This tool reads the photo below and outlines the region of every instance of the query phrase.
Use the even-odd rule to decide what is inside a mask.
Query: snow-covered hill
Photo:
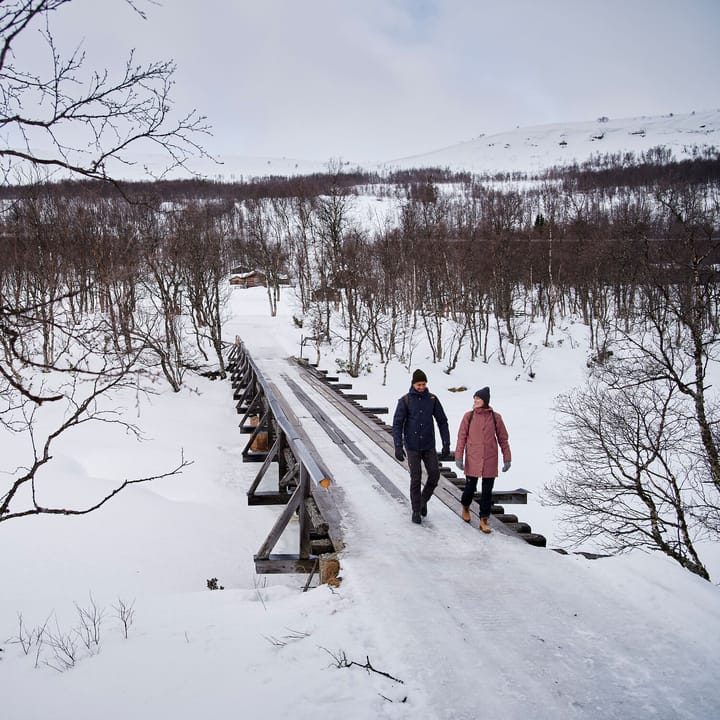
[[[720,109],[679,115],[671,114],[663,116],[619,119],[600,118],[589,122],[561,123],[519,128],[492,135],[482,135],[475,139],[425,154],[402,158],[381,164],[382,168],[448,167],[453,170],[462,170],[478,173],[515,172],[534,173],[553,166],[584,162],[594,155],[632,152],[637,156],[657,146],[668,148],[676,159],[682,160],[711,147],[720,147]]]
[[[355,158],[351,147],[343,158],[309,159],[226,155],[215,158],[196,158],[190,161],[186,169],[178,168],[170,174],[170,178],[189,177],[191,172],[206,178],[226,182],[231,182],[269,176],[287,177],[328,172],[330,165],[340,163],[349,170],[383,171],[424,167],[438,167],[481,174],[520,172],[532,174],[557,165],[581,163],[595,155],[633,152],[636,156],[658,146],[668,148],[676,159],[681,160],[712,147],[720,148],[720,109],[707,111],[621,119],[603,118],[585,122],[561,123],[518,128],[491,135],[485,135],[428,153],[383,161]],[[164,161],[162,155],[135,158],[135,164],[119,166],[113,170],[129,181],[147,178],[147,169],[155,176],[160,173]]]

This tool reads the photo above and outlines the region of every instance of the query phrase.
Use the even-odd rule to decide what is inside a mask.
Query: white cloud
[[[489,132],[538,123],[593,119],[599,115],[622,116],[699,110],[720,105],[716,79],[720,70],[716,33],[720,17],[720,7],[713,0],[678,3],[667,0],[607,1],[601,4],[567,0],[506,2],[370,0],[359,3],[282,0],[230,3],[223,0],[181,0],[146,6],[148,21],[139,20],[125,4],[76,0],[55,15],[66,36],[84,37],[88,53],[116,64],[131,46],[145,59],[174,58],[178,66],[175,96],[179,110],[195,107],[214,125],[216,137],[207,144],[213,152],[314,158],[385,159],[423,152]]]

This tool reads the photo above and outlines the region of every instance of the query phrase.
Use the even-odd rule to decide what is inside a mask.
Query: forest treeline
[[[465,347],[474,359],[496,353],[501,362],[528,361],[523,341],[533,321],[542,320],[550,343],[559,320],[577,316],[590,328],[591,344],[601,358],[605,353],[610,323],[644,312],[638,300],[640,287],[703,283],[709,299],[703,310],[707,323],[715,325],[718,254],[718,158],[699,158],[674,164],[658,151],[643,160],[653,160],[654,176],[645,175],[645,163],[628,166],[628,159],[597,159],[604,169],[570,169],[562,182],[547,179],[520,189],[499,189],[473,177],[421,170],[398,173],[393,193],[383,196],[391,209],[374,225],[359,217],[357,185],[375,187],[376,178],[352,172],[228,185],[187,181],[135,187],[127,196],[141,198],[131,203],[112,185],[85,181],[31,185],[4,189],[6,196],[1,221],[0,295],[4,308],[44,308],[38,316],[47,355],[54,344],[51,310],[60,299],[78,313],[102,313],[112,342],[131,351],[139,339],[153,351],[172,386],[178,390],[184,366],[208,361],[206,351],[185,359],[176,328],[182,317],[201,350],[201,336],[209,339],[213,357],[223,373],[221,309],[228,273],[235,268],[261,270],[267,278],[270,307],[274,313],[280,285],[288,278],[297,286],[303,323],[318,346],[333,339],[333,317],[344,330],[345,370],[357,376],[370,349],[383,359],[406,354],[413,333],[421,326],[437,361],[450,373]],[[609,183],[610,172],[628,184]]]
[[[91,179],[69,179],[40,184],[46,193],[61,197],[83,197],[107,200],[119,197],[141,202],[233,201],[238,202],[252,199],[286,197],[313,197],[329,193],[341,188],[353,194],[385,188],[384,192],[403,193],[413,186],[431,183],[435,185],[465,185],[473,182],[496,183],[539,183],[549,181],[588,191],[597,188],[640,187],[661,182],[674,184],[716,182],[720,179],[720,151],[715,147],[691,149],[692,157],[678,161],[666,147],[658,146],[638,155],[632,152],[598,153],[584,162],[548,168],[540,173],[512,172],[498,172],[479,174],[442,168],[391,169],[372,172],[331,162],[327,172],[289,176],[267,176],[228,181],[197,178],[124,182],[107,182]],[[0,185],[0,200],[13,200],[34,184],[6,184]]]
[[[654,173],[626,164],[568,171],[568,175],[503,187],[477,178],[424,170],[402,173],[397,184],[347,172],[305,178],[264,180],[246,187],[184,183],[129,189],[81,182],[5,188],[0,223],[0,422],[10,431],[34,438],[38,411],[64,397],[68,416],[0,502],[0,520],[10,518],[14,488],[31,481],[50,458],[53,440],[87,419],[102,419],[101,398],[120,386],[152,386],[139,378],[162,378],[179,392],[189,371],[224,375],[223,310],[232,271],[258,269],[266,278],[270,312],[275,314],[282,284],[294,283],[298,306],[295,319],[310,346],[332,345],[339,369],[357,377],[372,357],[386,368],[393,358],[410,366],[421,341],[446,373],[452,373],[462,353],[482,362],[498,361],[534,377],[534,362],[542,347],[573,340],[568,324],[583,323],[590,341],[588,386],[558,399],[563,438],[559,451],[565,468],[546,489],[546,499],[565,513],[572,542],[595,540],[612,552],[635,547],[659,549],[692,572],[709,579],[697,543],[720,537],[720,453],[718,401],[708,377],[719,357],[720,188],[716,158],[699,157],[687,162],[657,164]],[[367,213],[367,193],[383,212]],[[182,457],[171,475],[186,466]],[[38,505],[27,513],[49,512]]]

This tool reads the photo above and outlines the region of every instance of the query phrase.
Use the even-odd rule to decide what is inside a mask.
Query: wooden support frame
[[[239,426],[242,432],[250,432],[249,427],[255,427],[253,426],[246,426],[246,423],[249,418],[254,415],[259,414],[263,409],[261,392],[256,390],[250,386],[248,386],[247,391],[249,395],[252,390],[252,400],[244,408],[244,413],[240,421]],[[243,411],[238,402],[238,404],[238,412]]]
[[[274,459],[276,458],[278,450],[280,446],[280,435],[278,435],[274,444],[264,456],[261,467],[257,474],[255,479],[246,493],[250,495],[254,493],[271,464]],[[250,440],[246,448],[250,446]]]
[[[280,505],[284,506],[265,540],[254,557],[256,573],[311,573],[323,568],[323,557],[337,557],[337,551],[342,549],[339,515],[333,501],[319,484],[326,477],[301,437],[298,422],[290,410],[283,409],[276,387],[264,380],[242,345],[238,342],[235,362],[236,372],[233,385],[244,392],[237,392],[238,412],[244,412],[240,425],[241,432],[250,434],[242,453],[244,461],[262,461],[261,467],[247,492],[248,505]],[[273,554],[272,551],[296,513],[298,518],[298,554]],[[259,486],[273,462],[277,463],[278,475],[277,491],[258,491]],[[262,433],[267,433],[269,447],[267,452],[254,451],[251,446]],[[246,424],[252,415],[259,415],[259,422],[254,427]],[[289,416],[294,418],[294,425],[289,421]]]
[[[301,476],[301,481],[289,501],[284,508],[267,537],[255,555],[255,560],[267,560],[293,515],[302,506],[307,490],[307,477],[304,481]],[[302,521],[301,526],[300,559],[307,559],[309,556],[309,542],[306,543],[305,551],[303,554],[302,527]],[[301,512],[299,517],[303,518],[304,512]]]

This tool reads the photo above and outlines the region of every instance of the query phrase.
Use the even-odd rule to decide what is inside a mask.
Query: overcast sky
[[[142,21],[122,0],[75,0],[57,13],[53,21],[67,38],[82,39],[89,56],[109,65],[122,61],[133,46],[144,60],[174,59],[177,64],[175,99],[179,110],[197,108],[215,128],[205,145],[212,153],[299,158],[324,161],[334,157],[352,161],[388,160],[431,151],[488,133],[537,124],[589,120],[605,115],[615,118],[696,111],[720,107],[720,0],[253,0],[134,0],[149,15]]]

